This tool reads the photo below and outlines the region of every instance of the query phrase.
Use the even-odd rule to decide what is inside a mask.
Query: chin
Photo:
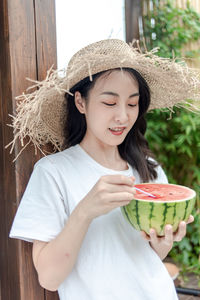
[[[113,141],[113,142],[109,140],[109,142],[105,143],[111,146],[118,146],[124,142],[125,138],[122,138],[117,141]]]

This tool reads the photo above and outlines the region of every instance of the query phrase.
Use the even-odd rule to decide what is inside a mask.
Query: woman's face
[[[104,145],[105,146],[116,146],[122,143],[138,117],[139,109],[139,89],[138,82],[133,78],[131,74],[125,71],[115,70],[110,73],[105,73],[96,80],[94,87],[90,90],[87,101],[82,97],[79,92],[75,92],[75,103],[80,112],[85,114],[87,128],[84,140],[88,139]]]

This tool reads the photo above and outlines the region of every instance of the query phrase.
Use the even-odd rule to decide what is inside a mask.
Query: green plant
[[[182,56],[190,58],[199,57],[200,55],[200,50],[188,51],[184,51],[183,46],[190,42],[199,40],[200,34],[200,15],[190,6],[190,1],[186,1],[187,5],[186,10],[175,6],[174,0],[143,0],[143,3],[146,2],[152,3],[153,9],[149,11],[148,15],[143,17],[143,34],[145,38],[146,42],[147,48],[151,48],[160,47],[159,55],[163,57],[168,57],[172,58],[173,56],[180,57]]]
[[[199,255],[200,253],[200,176],[200,124],[200,116],[194,113],[189,113],[182,109],[175,109],[174,116],[170,119],[170,113],[164,112],[157,110],[147,115],[148,128],[147,131],[146,136],[150,146],[157,159],[162,165],[167,174],[170,183],[174,183],[184,185],[195,189],[197,193],[197,200],[195,208],[193,212],[195,219],[193,223],[187,226],[187,234],[180,243],[175,243],[173,248],[169,255],[173,258],[173,260],[181,265],[182,270],[192,272],[199,275],[200,271]]]
[[[195,209],[193,213],[195,220],[193,223],[187,226],[187,234],[180,243],[175,243],[173,248],[169,255],[174,261],[179,263],[183,272],[187,271],[192,272],[199,276],[199,284],[200,282],[200,201],[200,129],[200,115],[191,113],[183,109],[174,108],[174,114],[157,110],[155,110],[147,115],[148,128],[146,135],[150,147],[158,160],[166,171],[170,183],[176,183],[191,187],[197,191],[197,201]],[[144,29],[143,33],[147,49],[149,50],[155,47],[161,48],[157,54],[164,57],[173,57],[180,58],[183,54],[186,56],[190,54],[190,57],[199,56],[198,51],[190,53],[183,53],[184,45],[191,41],[197,40],[200,35],[200,15],[192,9],[188,0],[186,9],[177,8],[172,0],[165,0],[161,1],[151,0],[153,4],[154,9],[150,11],[148,15],[143,18]]]

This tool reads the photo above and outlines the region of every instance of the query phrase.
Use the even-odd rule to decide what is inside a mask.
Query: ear
[[[74,95],[74,98],[75,104],[80,113],[83,114],[85,113],[85,109],[86,105],[85,100],[81,95],[80,92],[76,91]]]

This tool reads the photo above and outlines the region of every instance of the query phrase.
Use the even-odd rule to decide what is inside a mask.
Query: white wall
[[[125,23],[124,0],[56,0],[56,16],[57,38],[57,50],[58,68],[61,69],[67,66],[67,64],[72,55],[77,51],[88,44],[102,39],[113,38],[117,38],[125,40]]]

